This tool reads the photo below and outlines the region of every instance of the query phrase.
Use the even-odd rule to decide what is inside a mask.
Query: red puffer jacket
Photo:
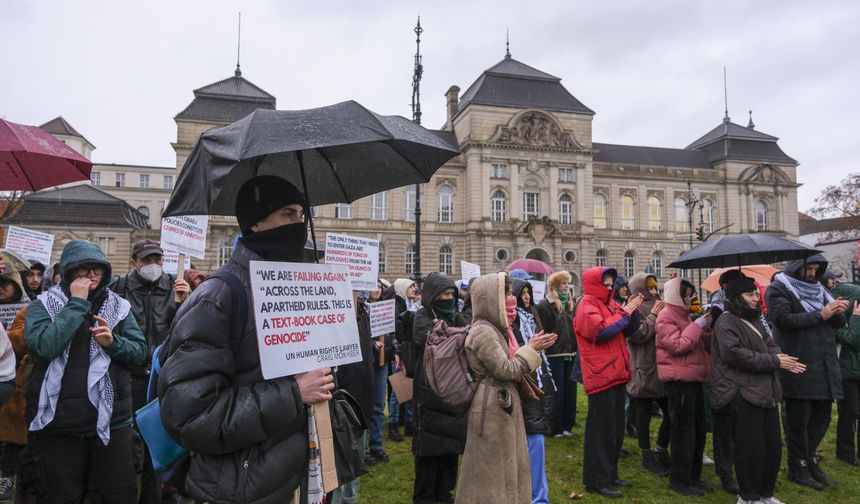
[[[610,269],[603,267],[592,267],[583,272],[582,281],[584,296],[579,302],[574,320],[574,331],[576,335],[585,391],[589,395],[595,394],[617,385],[627,383],[630,379],[630,362],[625,337],[620,330],[608,340],[602,343],[597,341],[598,334],[604,329],[621,321],[625,316],[620,306],[612,300],[613,292],[605,287],[602,282],[602,277]]]
[[[664,284],[664,300],[666,305],[656,319],[656,346],[658,375],[661,382],[677,381],[690,382],[708,382],[711,370],[711,361],[708,351],[710,347],[710,329],[707,333],[690,319],[688,307],[684,304],[680,291],[681,278],[673,278]]]

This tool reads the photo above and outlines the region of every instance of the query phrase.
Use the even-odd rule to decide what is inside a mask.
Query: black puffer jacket
[[[808,313],[797,298],[780,282],[773,282],[766,291],[767,319],[772,329],[775,343],[787,354],[797,357],[799,361],[808,366],[805,373],[795,374],[782,370],[780,376],[784,397],[788,399],[827,400],[837,400],[843,397],[840,368],[837,355],[835,331],[845,325],[845,319],[843,315],[834,316],[825,322],[819,312]],[[806,263],[819,263],[818,278],[824,275],[828,263],[820,254],[807,259]],[[797,279],[798,271],[804,264],[803,260],[789,262],[783,272]]]
[[[370,325],[369,312],[367,306],[364,302],[358,302],[357,321],[362,360],[351,364],[343,365],[337,367],[336,375],[338,387],[344,389],[354,397],[360,406],[365,420],[369,422],[373,413],[373,366],[376,358],[373,349],[373,341],[370,336]]]
[[[432,300],[448,289],[456,291],[454,282],[441,273],[430,273],[424,280],[422,294],[424,306],[416,312],[413,327],[413,337],[416,354],[416,368],[413,384],[413,402],[414,408],[413,423],[414,429],[412,449],[415,456],[436,456],[462,454],[464,450],[467,430],[467,410],[456,412],[449,410],[433,392],[427,381],[423,364],[424,351],[428,333],[433,328],[435,316],[432,311]],[[455,317],[455,326],[465,326],[458,313]]]
[[[540,368],[541,378],[538,382],[537,370],[533,371],[530,375],[535,382],[540,384],[544,394],[541,399],[529,404],[523,404],[523,417],[527,434],[552,434],[552,412],[556,391],[555,385],[551,377],[551,371],[542,357]],[[533,304],[533,290],[530,283],[513,278],[512,283],[513,293],[517,300],[518,307],[525,309],[522,299],[523,290],[527,288]],[[521,331],[522,318],[519,313],[511,326],[518,343],[521,347],[526,344]],[[534,305],[530,304],[531,310],[529,310],[535,318],[536,327],[536,333],[542,330],[541,323]]]
[[[307,420],[298,385],[293,377],[264,380],[261,373],[249,276],[249,261],[262,259],[240,242],[228,263],[221,268],[237,276],[245,286],[248,310],[244,333],[235,353],[230,348],[231,293],[228,285],[217,279],[206,281],[197,288],[179,310],[173,325],[167,358],[158,381],[162,421],[169,435],[194,453],[186,482],[186,490],[196,499],[216,503],[234,503],[279,504],[289,501],[306,474],[308,457]]]

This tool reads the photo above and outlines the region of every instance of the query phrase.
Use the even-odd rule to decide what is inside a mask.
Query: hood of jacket
[[[829,264],[822,254],[816,254],[805,259],[794,260],[787,263],[783,271],[785,273],[793,278],[803,280],[799,275],[799,271],[803,266],[814,263],[818,263],[820,265],[816,275],[816,281],[819,281],[824,275]]]
[[[422,304],[432,313],[432,302],[446,290],[451,290],[455,295],[455,299],[458,290],[453,280],[442,274],[434,271],[425,277],[422,287]],[[435,318],[435,313],[432,314]],[[456,302],[455,307],[456,310]]]
[[[526,309],[521,298],[522,294],[526,291],[530,294],[530,304],[529,308],[533,308],[536,306],[534,297],[533,286],[527,281],[512,278],[512,292],[517,300],[517,306]]]
[[[644,297],[644,301],[655,301],[659,299],[659,297],[652,296],[647,287],[647,278],[650,277],[656,279],[654,275],[642,272],[644,273],[639,273],[630,278],[628,284],[632,297],[641,293]]]
[[[606,273],[610,273],[617,278],[617,270],[606,267],[593,267],[584,271],[582,278],[583,291],[585,295],[593,296],[605,304],[608,304],[614,294],[614,290],[607,289],[603,282],[603,278]]]
[[[842,297],[849,302],[849,310],[852,310],[855,301],[860,301],[860,286],[848,283],[843,283],[835,285],[831,292],[834,298],[838,297]]]
[[[72,240],[64,247],[60,260],[60,266],[61,278],[60,285],[66,295],[69,295],[69,286],[71,282],[71,273],[77,267],[84,264],[99,264],[105,267],[105,271],[101,282],[95,291],[90,294],[91,299],[105,289],[112,279],[112,269],[110,264],[100,248],[95,243],[84,240]]]
[[[29,302],[29,298],[27,294],[27,289],[24,284],[21,272],[25,271],[29,271],[29,264],[16,254],[4,249],[0,249],[0,254],[6,266],[6,270],[0,274],[0,278],[6,279],[12,282],[17,286],[19,297],[18,299],[13,299],[10,304],[24,303]]]
[[[664,285],[664,294],[663,299],[665,303],[674,306],[687,310],[690,307],[684,303],[680,290],[681,283],[684,279],[677,277],[667,281]]]
[[[480,276],[474,281],[471,287],[472,309],[473,320],[483,319],[489,322],[501,330],[504,335],[506,333],[508,326],[505,307],[505,273],[496,273]]]
[[[408,302],[407,292],[410,286],[414,284],[414,280],[409,279],[405,278],[397,278],[394,283],[394,290],[395,294],[403,300]]]

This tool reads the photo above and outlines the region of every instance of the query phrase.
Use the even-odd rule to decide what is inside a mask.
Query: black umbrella
[[[370,111],[352,100],[325,107],[296,111],[258,110],[231,125],[205,133],[195,145],[180,174],[164,215],[233,215],[236,195],[244,181],[258,175],[277,175],[302,188],[311,204],[348,203],[381,191],[428,181],[439,167],[459,152],[452,134],[432,132],[401,116],[383,116]]]
[[[788,260],[803,259],[821,252],[796,241],[768,234],[758,233],[752,234],[727,235],[714,240],[704,242],[681,254],[676,261],[672,262],[668,267],[684,269],[705,268],[715,268],[759,264],[771,264]]]

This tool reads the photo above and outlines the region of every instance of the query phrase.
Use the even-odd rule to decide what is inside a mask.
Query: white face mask
[[[145,280],[149,282],[154,282],[160,278],[163,272],[162,266],[157,264],[147,264],[138,270],[139,275]]]

